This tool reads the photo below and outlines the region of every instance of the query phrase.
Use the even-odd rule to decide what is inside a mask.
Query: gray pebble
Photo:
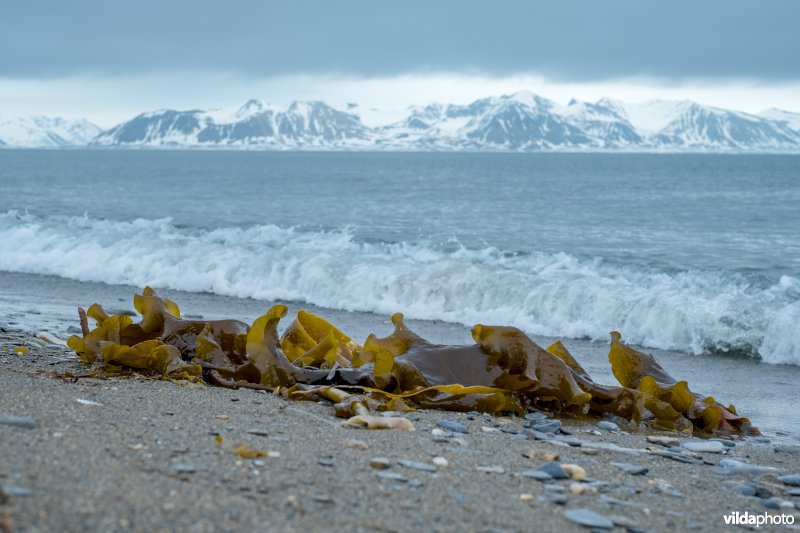
[[[634,475],[642,475],[646,474],[649,470],[648,468],[638,465],[630,463],[618,462],[610,463],[619,468],[629,474]]]
[[[607,517],[585,508],[570,509],[564,513],[564,517],[568,520],[586,527],[605,529],[611,529],[614,527],[614,523]]]
[[[545,463],[544,463],[537,468],[537,470],[544,472],[548,474],[554,479],[567,479],[570,477],[567,473],[557,461],[550,461]]]
[[[733,491],[740,494],[744,496],[756,496],[756,488],[753,484],[746,483],[736,485],[732,489]]]
[[[568,502],[568,497],[562,494],[549,494],[541,498],[545,501],[559,505],[566,505]]]
[[[787,474],[789,475],[778,476],[778,480],[782,482],[783,484],[794,487],[800,487],[800,474]]]
[[[540,423],[533,424],[531,427],[534,430],[543,433],[556,433],[561,427],[561,422],[558,420],[547,420]]]
[[[30,488],[11,485],[7,486],[0,487],[0,494],[8,496],[23,497],[32,496],[34,493],[33,489]]]
[[[248,433],[254,435],[266,437],[270,435],[266,429],[256,428],[251,428],[245,431]]]
[[[460,423],[455,421],[444,419],[436,421],[436,425],[441,428],[454,432],[458,433],[467,434],[469,431],[467,427]]]
[[[186,463],[176,463],[171,466],[173,471],[179,474],[192,474],[196,472],[196,469],[194,465]]]
[[[421,480],[417,479],[413,479],[408,482],[408,485],[414,488],[419,488],[423,486],[424,486],[424,484]]]
[[[786,491],[787,494],[794,497],[800,497],[800,488],[793,488]]]
[[[682,454],[664,450],[664,451],[658,450],[660,451],[651,451],[650,453],[657,456],[664,457],[680,462],[688,464],[702,464],[702,461],[690,458]]]
[[[332,459],[326,458],[318,461],[318,464],[324,467],[328,467],[329,468],[334,466],[334,463]]]
[[[376,476],[383,479],[395,481],[400,482],[408,482],[408,478],[398,473],[387,471],[380,471],[375,473]]]
[[[709,439],[710,441],[714,441],[721,442],[724,446],[729,447],[735,447],[736,443],[734,441],[727,439],[715,437]]]
[[[682,443],[682,447],[691,451],[701,453],[721,453],[726,446],[721,441],[689,441]]]
[[[526,414],[524,418],[529,422],[538,423],[543,421],[548,418],[546,414],[538,411],[534,411]]]
[[[583,443],[580,439],[574,437],[568,436],[558,435],[554,437],[554,440],[565,443],[573,447],[581,447]]]
[[[375,457],[371,459],[369,463],[372,468],[384,470],[390,468],[391,464],[387,458],[381,457]]]
[[[541,481],[548,481],[553,479],[553,476],[546,472],[541,470],[525,470],[517,474],[522,477],[532,478]]]
[[[620,430],[619,426],[616,423],[604,420],[601,420],[596,424],[598,428],[605,431],[614,432],[619,432]]]
[[[332,497],[326,494],[318,494],[314,496],[314,500],[321,503],[332,503],[334,502]]]
[[[777,472],[777,468],[765,466],[749,464],[741,461],[726,458],[721,460],[719,466],[711,468],[711,471],[717,474],[723,475],[744,474],[759,474],[764,473]]]
[[[82,334],[82,329],[79,327],[72,325],[71,325],[67,327],[66,332],[70,334]]]
[[[401,466],[418,470],[430,472],[436,472],[437,470],[434,465],[422,462],[407,460],[398,460],[397,463]]]
[[[5,425],[27,429],[33,429],[37,427],[36,419],[28,416],[0,415],[0,425]]]

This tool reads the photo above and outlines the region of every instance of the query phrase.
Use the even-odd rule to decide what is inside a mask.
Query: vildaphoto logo
[[[743,512],[736,511],[722,516],[726,525],[750,525],[756,527],[778,525],[793,525],[795,521],[795,516],[787,514],[770,514],[766,512],[759,514],[751,513],[747,511]]]

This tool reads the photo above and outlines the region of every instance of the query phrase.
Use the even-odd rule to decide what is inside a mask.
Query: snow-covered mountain
[[[58,117],[30,116],[22,117],[0,118],[0,147],[21,148],[82,146],[87,144],[103,130],[85,119],[69,120]]]
[[[56,145],[84,144],[109,147],[182,147],[280,149],[451,151],[637,151],[690,152],[775,152],[800,153],[800,114],[772,109],[757,115],[705,106],[689,101],[650,101],[633,104],[605,98],[593,103],[572,100],[566,106],[524,90],[514,94],[480,99],[466,105],[437,103],[400,110],[386,111],[363,107],[353,103],[338,108],[320,101],[296,102],[278,108],[252,99],[240,107],[228,110],[161,110],[145,113],[105,131],[92,134],[87,125],[74,139],[47,129],[65,142]],[[0,141],[12,146],[24,145],[18,141],[8,142],[0,126]]]
[[[244,146],[270,148],[350,148],[369,145],[373,133],[362,124],[358,116],[335,109],[322,102],[295,102],[284,109],[273,109],[256,100],[250,100],[245,105],[231,113],[218,110],[209,111],[195,110],[186,111],[164,110],[141,114],[131,120],[104,132],[92,142],[96,145],[183,146]]]

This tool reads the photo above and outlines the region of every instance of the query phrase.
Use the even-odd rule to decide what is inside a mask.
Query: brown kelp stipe
[[[86,312],[98,325],[82,337],[72,336],[67,342],[83,361],[110,373],[123,368],[141,369],[170,380],[202,381],[219,386],[272,391],[293,399],[325,399],[334,403],[336,416],[347,418],[350,425],[375,429],[414,429],[408,419],[371,416],[374,410],[408,411],[423,408],[519,415],[534,409],[578,416],[615,415],[631,421],[701,436],[719,433],[758,433],[747,418],[738,416],[735,409],[691,392],[686,382],[673,379],[652,357],[622,343],[620,334],[612,331],[609,361],[620,386],[597,385],[560,341],[544,350],[515,327],[477,325],[472,328],[473,345],[436,345],[420,337],[405,326],[402,313],[393,315],[394,333],[382,339],[370,334],[362,346],[319,316],[301,310],[281,337],[276,326],[287,313],[287,307],[277,304],[251,325],[235,320],[202,321],[181,319],[178,305],[147,287],[134,298],[134,306],[143,318],[136,323],[127,315],[108,315],[99,303],[91,306]]]

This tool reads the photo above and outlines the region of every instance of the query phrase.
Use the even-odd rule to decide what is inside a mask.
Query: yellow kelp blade
[[[346,335],[326,320],[304,310],[299,310],[294,320],[286,330],[280,340],[281,348],[290,361],[294,361],[305,355],[328,337],[337,344],[341,341],[350,342],[351,338]]]
[[[418,336],[405,326],[404,321],[404,317],[402,313],[396,313],[390,318],[395,327],[394,333],[384,338],[378,338],[373,334],[369,335],[364,344],[364,349],[375,353],[386,352],[393,356],[397,356],[407,352],[410,347],[415,344],[427,344],[427,341]]]

